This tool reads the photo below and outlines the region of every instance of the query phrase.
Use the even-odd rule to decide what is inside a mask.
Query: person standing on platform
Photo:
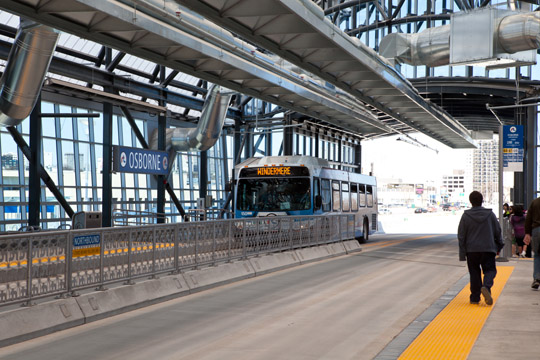
[[[525,234],[525,216],[523,206],[519,205],[514,205],[512,208],[512,214],[510,217],[510,225],[513,231],[515,242],[517,246],[518,256],[525,257],[527,252],[527,245],[523,242]],[[513,249],[513,255],[515,253]]]
[[[511,209],[508,203],[504,203],[506,204],[503,204],[503,217],[508,219],[511,214],[510,209],[511,211]]]
[[[526,214],[525,225],[525,231],[524,244],[529,245],[534,254],[533,259],[533,282],[530,288],[538,289],[540,285],[540,253],[539,249],[540,243],[540,198],[536,198],[531,203]]]
[[[472,191],[469,196],[472,208],[463,212],[458,228],[459,252],[459,261],[467,261],[470,278],[470,304],[479,304],[480,300],[480,295],[482,294],[487,305],[493,305],[493,299],[491,295],[491,291],[497,272],[495,258],[504,245],[502,238],[502,231],[496,216],[491,209],[482,208],[483,196],[479,191]],[[482,281],[482,271],[484,276]]]

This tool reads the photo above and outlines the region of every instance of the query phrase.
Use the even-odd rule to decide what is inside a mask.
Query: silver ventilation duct
[[[213,85],[208,91],[198,124],[197,128],[180,128],[166,129],[166,150],[170,152],[189,151],[204,151],[210,149],[216,142],[219,138],[222,130],[232,93],[222,93],[219,86]],[[158,129],[154,129],[150,143],[150,149],[158,149]]]
[[[537,12],[531,13],[519,14],[505,17],[500,21],[497,34],[498,36],[498,42],[503,50],[509,53],[514,53],[525,50],[536,49],[540,47],[540,14]]]
[[[380,55],[390,60],[417,66],[420,65],[426,65],[432,67],[446,65],[449,63],[450,55],[450,25],[439,26],[441,27],[430,28],[418,33],[414,34],[392,33],[386,36],[381,40],[380,47]]]
[[[8,58],[4,73],[0,82],[0,125],[13,126],[20,124],[25,118],[29,116],[37,100],[57,43],[58,37],[57,31],[47,26],[37,24],[31,21],[21,19],[21,23]]]
[[[398,62],[416,66],[425,65],[433,67],[451,64],[474,64],[475,60],[486,64],[499,58],[514,59],[514,63],[508,62],[509,66],[515,66],[520,61],[528,61],[532,58],[530,54],[509,55],[536,49],[540,47],[540,13],[519,13],[487,9],[471,12],[454,14],[451,19],[451,24],[428,29],[416,34],[392,33],[383,38],[380,44],[380,55],[394,62]],[[469,43],[474,43],[476,47],[471,47]]]

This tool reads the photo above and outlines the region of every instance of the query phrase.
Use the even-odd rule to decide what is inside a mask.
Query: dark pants
[[[467,263],[470,276],[470,289],[471,293],[470,297],[470,301],[476,302],[480,301],[481,287],[484,286],[490,290],[493,285],[495,276],[496,276],[497,272],[495,260],[495,254],[490,252],[469,252],[467,255]],[[482,281],[482,271],[484,275],[483,282]]]

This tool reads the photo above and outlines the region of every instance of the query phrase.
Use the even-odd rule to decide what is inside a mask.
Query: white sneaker
[[[525,257],[526,253],[524,250],[520,255],[520,257],[523,257],[521,258]]]

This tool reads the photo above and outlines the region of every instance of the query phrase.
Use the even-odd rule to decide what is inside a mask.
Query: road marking
[[[411,238],[407,238],[402,240],[390,240],[377,242],[373,243],[365,244],[362,245],[362,249],[363,251],[366,247],[368,250],[374,250],[390,246],[396,245],[407,242],[422,239],[428,238],[432,238],[437,236],[439,235],[427,235],[423,236]]]
[[[483,298],[478,306],[469,303],[470,288],[468,283],[460,292],[435,318],[420,334],[400,356],[398,360],[425,359],[433,360],[438,359],[450,360],[467,359],[474,344],[505,285],[514,270],[514,266],[501,266],[496,268],[498,270],[494,285],[491,290],[494,303],[492,306],[485,305]]]

